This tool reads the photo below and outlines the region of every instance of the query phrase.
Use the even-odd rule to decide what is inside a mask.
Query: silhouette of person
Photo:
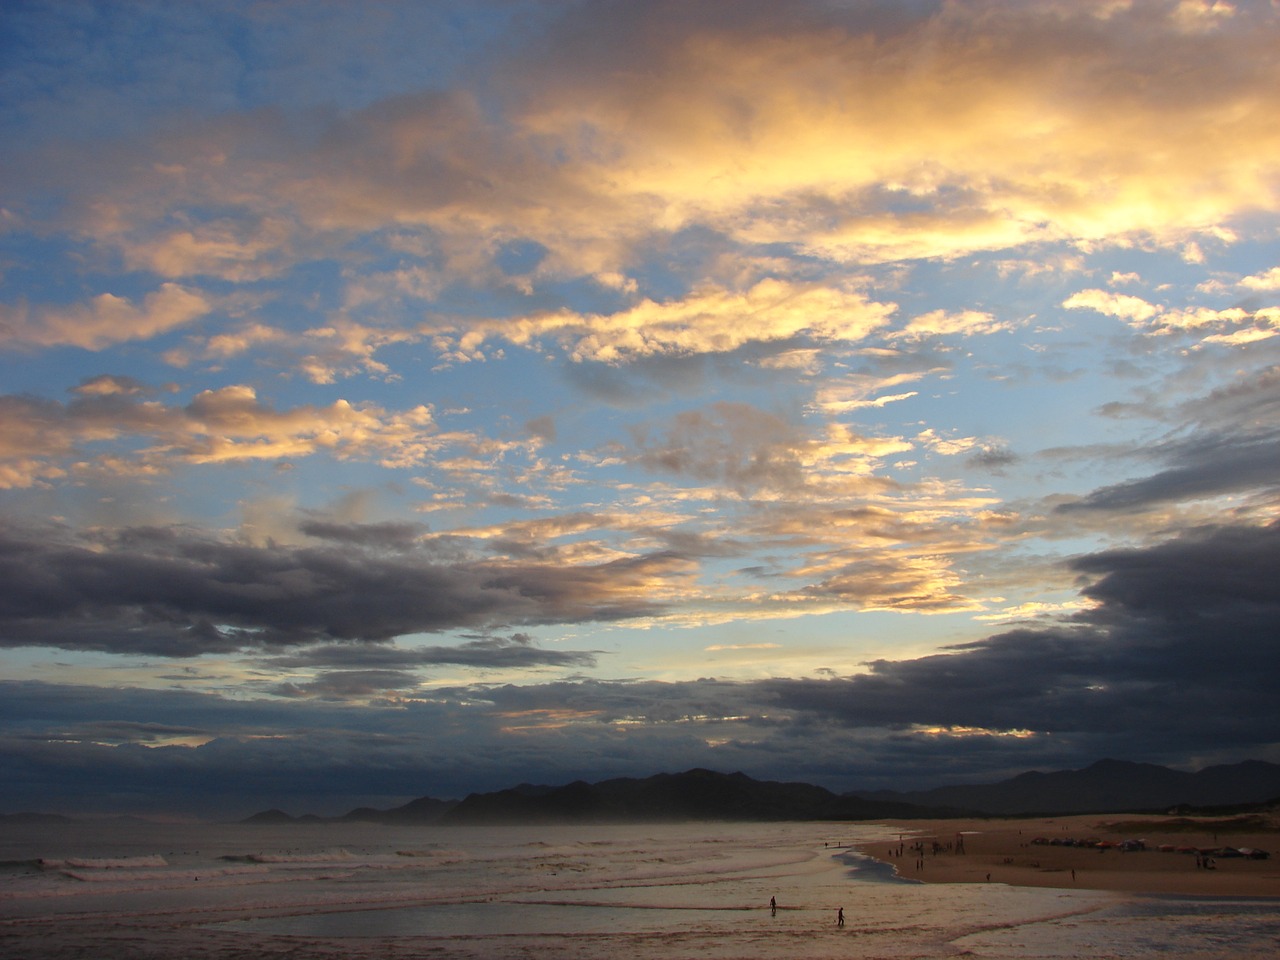
[[[837,913],[837,927],[843,927],[845,923],[843,907],[839,907]]]
[[[776,897],[771,896],[770,903],[771,915],[777,916],[776,915],[777,906],[776,901]]]

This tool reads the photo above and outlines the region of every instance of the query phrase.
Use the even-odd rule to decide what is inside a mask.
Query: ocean
[[[655,958],[951,958],[1273,958],[1280,954],[1280,900],[1133,896],[1082,890],[1007,887],[999,884],[922,884],[897,877],[889,867],[855,852],[853,843],[892,840],[898,831],[874,824],[816,823],[513,827],[394,827],[371,824],[216,825],[83,822],[63,825],[5,825],[0,831],[0,957],[45,960],[183,957],[195,960],[462,958]]]

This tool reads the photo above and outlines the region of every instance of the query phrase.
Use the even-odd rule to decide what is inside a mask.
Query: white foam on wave
[[[344,849],[303,854],[289,853],[275,853],[257,852],[243,855],[243,857],[227,857],[223,859],[243,859],[247,861],[256,863],[285,865],[290,864],[307,864],[345,862],[353,859],[353,855]]]
[[[142,867],[165,867],[169,865],[164,857],[156,855],[143,856],[108,858],[82,858],[78,857],[58,859],[40,858],[36,862],[44,869],[62,870],[68,868],[83,870],[101,870],[134,869]]]
[[[104,872],[67,869],[60,871],[66,877],[83,882],[110,884],[133,884],[141,882],[161,881],[172,887],[191,882],[233,877],[237,878],[249,875],[258,876],[269,873],[267,866],[239,866],[196,871],[192,870],[149,871],[145,870],[123,870]]]

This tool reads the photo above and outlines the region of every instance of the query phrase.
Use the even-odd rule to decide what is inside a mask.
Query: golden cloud
[[[151,338],[189,324],[210,312],[213,306],[201,292],[173,283],[166,283],[144,298],[140,306],[127,298],[108,293],[99,294],[88,303],[64,308],[47,307],[36,310],[25,307],[0,307],[0,340],[45,347],[74,346],[90,350],[100,350],[117,343]]]
[[[628,309],[611,314],[586,314],[568,310],[496,320],[469,323],[464,331],[459,324],[441,324],[424,328],[444,352],[467,358],[482,356],[481,347],[486,340],[497,337],[522,346],[532,346],[545,338],[560,341],[574,359],[613,362],[652,355],[727,352],[751,342],[771,342],[802,336],[825,342],[860,340],[887,322],[896,305],[873,302],[857,291],[794,283],[770,277],[741,292],[715,287],[696,291],[686,298],[664,302],[645,299]]]
[[[1280,73],[1274,18],[1197,2],[1177,5],[1092,5],[956,3],[883,31],[873,21],[756,23],[750,10],[719,22],[635,13],[644,26],[621,43],[598,24],[553,40],[558,56],[523,62],[496,76],[498,108],[485,110],[468,90],[405,95],[334,120],[320,151],[283,136],[267,115],[214,123],[197,133],[138,148],[164,157],[165,178],[132,160],[84,189],[84,234],[126,252],[129,262],[169,278],[207,274],[243,280],[356,235],[383,232],[388,245],[414,244],[440,261],[439,276],[399,278],[427,297],[451,276],[479,283],[528,284],[495,268],[495,258],[507,241],[534,241],[546,250],[535,273],[600,278],[624,290],[638,243],[697,225],[740,245],[783,244],[798,252],[842,262],[954,256],[1041,241],[1186,243],[1199,233],[1220,236],[1233,217],[1280,206]],[[691,297],[711,312],[707,330],[685,331],[681,305],[648,301],[609,316],[550,315],[525,318],[524,338],[546,333],[568,337],[583,357],[612,358],[678,350],[723,349],[741,336],[716,322],[718,298],[750,300],[753,294],[705,291]],[[199,208],[237,209],[239,217],[199,224]]]
[[[65,405],[28,397],[0,396],[0,487],[25,487],[66,473],[65,461],[75,460],[81,472],[97,470],[120,475],[151,476],[180,464],[213,463],[303,457],[323,453],[344,460],[371,459],[389,468],[419,465],[453,442],[479,442],[475,437],[439,433],[431,410],[424,406],[398,412],[339,400],[325,407],[306,405],[278,411],[262,403],[252,387],[237,385],[201,392],[186,407],[176,407],[100,389],[83,390],[80,398]],[[151,439],[152,444],[134,454],[80,461],[92,443],[128,436]]]

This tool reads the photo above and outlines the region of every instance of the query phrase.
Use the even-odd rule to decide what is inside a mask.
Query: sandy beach
[[[85,824],[0,835],[0,959],[5,960],[419,960],[606,960],[838,960],[849,957],[930,960],[966,955],[998,960],[1104,960],[1158,956],[1165,960],[1218,960],[1224,943],[1238,960],[1272,960],[1280,928],[1275,902],[1260,898],[1280,895],[1280,863],[1222,858],[1210,869],[1195,867],[1195,855],[1056,847],[1032,840],[1084,836],[1123,838],[1137,832],[1153,844],[1164,835],[1140,825],[1091,818],[915,822],[897,826],[878,823],[708,823],[574,827],[402,828],[349,824],[277,827],[120,825],[106,832]],[[1161,828],[1179,844],[1215,841],[1213,829],[1206,830]],[[1234,832],[1217,836],[1217,844],[1258,845],[1275,834]],[[1142,896],[1146,891],[1209,895],[1183,901]],[[901,878],[861,853],[865,851],[894,866]]]
[[[859,844],[858,850],[894,866],[901,877],[929,883],[996,883],[1020,886],[1089,889],[1144,894],[1174,894],[1200,896],[1280,897],[1280,824],[1273,818],[1200,818],[1113,814],[1031,819],[1026,818],[906,821],[893,825],[902,832],[900,844]],[[1254,859],[1214,853],[1225,848],[1270,851],[1269,859]],[[1124,849],[1125,841],[1141,841],[1141,849]]]

